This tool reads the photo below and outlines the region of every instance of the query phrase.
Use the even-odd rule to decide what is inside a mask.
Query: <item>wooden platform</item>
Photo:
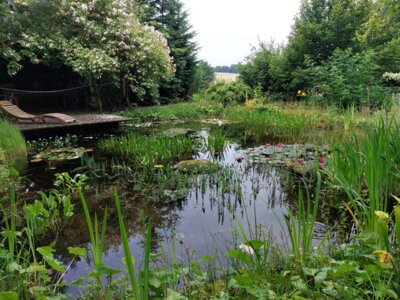
[[[120,123],[131,121],[131,119],[129,118],[113,115],[105,114],[69,114],[77,120],[73,123],[62,123],[64,124],[50,122],[46,123],[13,123],[25,136],[32,137],[40,137],[52,135],[60,135],[68,133],[78,133],[101,132],[105,130],[112,130],[118,128]]]

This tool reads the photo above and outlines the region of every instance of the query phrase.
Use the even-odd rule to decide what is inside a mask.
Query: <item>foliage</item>
[[[0,163],[5,164],[8,166],[13,166],[21,170],[25,168],[27,153],[26,145],[25,140],[19,130],[6,121],[0,118],[0,150],[4,156],[2,160],[0,157]]]
[[[215,77],[214,71],[213,68],[205,61],[201,60],[197,63],[193,81],[190,88],[190,94],[193,95],[193,94],[201,92],[207,89],[210,84],[214,81]]]
[[[135,132],[131,132],[125,136],[104,140],[101,145],[102,149],[115,157],[126,159],[135,165],[140,166],[153,168],[157,165],[162,165],[166,163],[186,157],[190,158],[193,150],[193,142],[191,138],[181,135],[174,137],[160,136],[162,135],[144,136]]]
[[[138,2],[142,20],[154,26],[164,35],[168,43],[176,70],[175,75],[171,80],[163,80],[160,85],[160,93],[162,102],[175,102],[181,100],[187,100],[190,92],[190,88],[195,78],[196,64],[197,44],[193,41],[195,34],[189,21],[189,13],[183,9],[183,3],[179,0],[141,0]]]
[[[281,50],[281,46],[275,46],[273,42],[268,45],[261,41],[258,49],[254,48],[252,49],[252,53],[247,57],[244,64],[238,64],[238,71],[243,82],[250,86],[253,90],[258,88],[264,93],[268,91],[272,83],[272,78],[270,72],[271,65],[271,61],[275,55],[279,54]]]
[[[342,141],[341,145],[338,145],[329,164],[329,175],[333,184],[337,186],[341,191],[345,193],[347,200],[344,204],[345,208],[349,210],[357,226],[364,232],[377,232],[378,222],[378,217],[374,212],[379,211],[388,212],[388,208],[390,203],[391,195],[399,193],[398,188],[399,184],[398,179],[400,160],[399,152],[400,146],[400,140],[398,134],[398,126],[393,123],[386,125],[382,121],[378,127],[367,133],[365,137],[360,137],[355,135],[350,139],[346,139]]]
[[[333,105],[346,108],[351,106],[362,107],[360,106],[378,107],[382,107],[389,95],[384,88],[378,85],[377,76],[377,72],[378,66],[374,59],[374,54],[371,52],[354,53],[349,49],[345,50],[336,50],[330,60],[324,63],[322,67],[314,69],[317,76],[314,81],[319,88],[326,102]]]
[[[169,77],[173,73],[173,69],[166,41],[162,35],[152,27],[140,23],[129,3],[104,0],[94,1],[59,0],[53,1],[28,0],[15,2],[12,7],[10,17],[6,18],[7,38],[5,42],[7,47],[1,51],[0,56],[6,63],[9,76],[14,76],[28,62],[34,64],[42,64],[52,67],[63,65],[67,66],[82,77],[94,80],[110,80],[118,86],[123,80],[127,81],[132,91],[138,99],[143,100],[147,94],[156,98],[160,79]]]
[[[219,81],[212,84],[205,92],[205,98],[208,100],[213,100],[218,102],[226,106],[230,104],[240,104],[245,102],[252,97],[252,91],[247,85],[242,82],[238,81],[228,82]]]

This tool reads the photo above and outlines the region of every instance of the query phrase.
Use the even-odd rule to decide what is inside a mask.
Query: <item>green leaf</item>
[[[77,247],[68,247],[68,252],[73,255],[78,256],[82,256],[86,258],[87,256],[87,250],[85,248]]]
[[[323,271],[321,272],[320,272],[316,275],[314,279],[316,286],[320,287],[327,277],[327,273]]]
[[[238,284],[242,286],[249,286],[253,284],[253,280],[252,279],[249,275],[245,274],[246,275],[233,275],[232,278],[235,279]]]
[[[264,242],[259,240],[251,240],[253,241],[248,241],[246,244],[250,246],[255,250],[259,250],[260,249],[264,246]]]
[[[318,269],[314,269],[305,267],[303,267],[303,271],[306,276],[312,276],[314,277],[317,273],[319,271]]]
[[[53,254],[55,251],[52,247],[48,246],[44,246],[44,247],[37,248],[38,253],[40,253],[44,258],[44,256],[48,256],[53,255]]]
[[[16,292],[10,291],[6,291],[8,292],[0,292],[0,300],[18,300],[18,294]]]
[[[65,271],[65,269],[63,263],[58,260],[53,256],[53,252],[55,252],[55,251],[52,247],[46,246],[44,247],[37,248],[37,250],[42,256],[45,261],[55,270],[59,272],[61,272]]]
[[[150,285],[154,287],[154,288],[158,288],[162,285],[162,281],[155,277],[150,277],[148,281]]]

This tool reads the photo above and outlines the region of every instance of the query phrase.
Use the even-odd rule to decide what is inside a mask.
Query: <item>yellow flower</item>
[[[374,251],[374,254],[378,256],[380,262],[386,264],[390,264],[392,262],[393,258],[393,256],[389,253],[383,250],[378,250]]]
[[[160,169],[164,168],[164,166],[160,164],[161,165],[155,165],[154,168],[156,169]]]
[[[387,222],[389,220],[389,216],[386,212],[380,211],[375,211],[375,214],[378,219],[378,221],[382,221]]]

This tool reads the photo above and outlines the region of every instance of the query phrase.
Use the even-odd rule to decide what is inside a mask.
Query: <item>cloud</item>
[[[213,65],[227,65],[235,63],[242,60],[250,53],[251,47],[258,44],[258,39],[268,42],[271,38],[278,42],[284,42],[289,34],[293,20],[300,6],[300,0],[190,0],[181,0],[190,14],[190,20],[197,34],[197,40],[201,48],[199,53],[199,57],[206,60]]]

